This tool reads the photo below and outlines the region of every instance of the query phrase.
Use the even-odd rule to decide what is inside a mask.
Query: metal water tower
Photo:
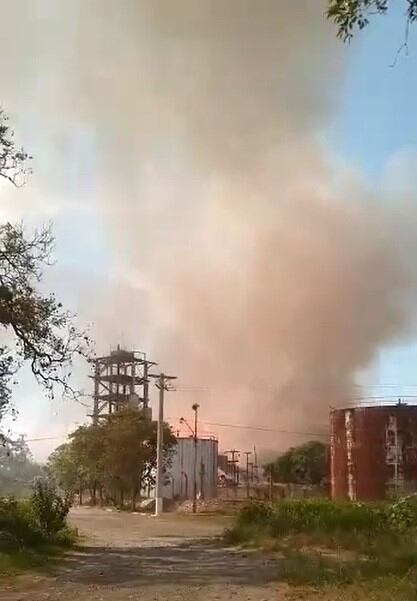
[[[352,501],[369,500],[377,500],[415,493],[417,489],[417,406],[399,403],[392,406],[387,405],[356,407],[334,410],[331,414],[331,480],[332,498],[337,499],[347,499]]]
[[[118,345],[116,349],[111,351],[108,356],[99,357],[94,360],[94,373],[91,377],[94,383],[93,400],[93,411],[92,415],[93,423],[98,423],[99,419],[104,418],[126,407],[132,407],[144,412],[144,416],[148,419],[152,418],[151,410],[149,406],[149,367],[157,364],[147,359],[145,353],[138,351],[129,351],[122,349]]]

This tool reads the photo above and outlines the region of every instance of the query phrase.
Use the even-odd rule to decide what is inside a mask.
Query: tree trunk
[[[97,502],[96,493],[96,485],[94,485],[90,490],[90,503],[92,506],[96,506]]]
[[[124,489],[122,488],[120,492],[120,509],[122,509],[123,511],[124,503]]]
[[[83,502],[83,490],[81,486],[80,485],[79,492],[79,505],[82,506]]]
[[[104,503],[103,492],[103,488],[101,485],[99,488],[99,501],[100,507],[103,507]]]
[[[134,488],[132,492],[132,496],[131,507],[132,512],[135,512],[136,510],[136,502],[138,493],[138,489],[136,488]]]

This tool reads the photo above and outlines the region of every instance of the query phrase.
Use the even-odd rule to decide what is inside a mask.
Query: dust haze
[[[355,172],[339,162],[325,145],[326,133],[336,113],[347,52],[335,38],[335,31],[323,18],[324,3],[305,0],[181,0],[69,1],[19,3],[5,7],[17,29],[28,34],[19,47],[9,38],[15,54],[13,70],[5,63],[2,76],[21,113],[34,76],[27,62],[27,52],[34,54],[46,87],[34,91],[29,110],[32,138],[42,144],[49,161],[40,167],[48,189],[58,189],[69,175],[62,157],[53,153],[59,141],[78,132],[80,151],[88,145],[86,164],[94,173],[94,196],[89,200],[106,229],[115,267],[128,274],[131,287],[118,286],[97,297],[96,327],[102,346],[116,343],[112,336],[126,313],[134,326],[123,325],[124,343],[146,347],[167,371],[178,375],[180,387],[205,389],[201,415],[208,421],[261,424],[280,429],[325,433],[329,406],[348,402],[356,393],[355,374],[369,365],[381,349],[414,334],[417,279],[412,257],[417,250],[416,208],[410,198],[392,201],[382,192],[377,198]],[[180,391],[172,395],[168,412],[178,417],[196,399]],[[282,442],[242,432],[244,445],[253,440],[266,447],[295,441],[286,437]],[[237,433],[219,431],[223,439],[237,440]],[[35,122],[39,110],[42,125]]]

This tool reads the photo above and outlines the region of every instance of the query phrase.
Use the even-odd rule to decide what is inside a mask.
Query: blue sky
[[[417,140],[417,122],[416,111],[417,89],[417,30],[410,28],[408,57],[404,48],[397,57],[397,52],[405,38],[404,24],[405,20],[398,1],[388,17],[375,17],[366,30],[359,34],[346,51],[350,58],[349,66],[342,90],[340,108],[332,134],[335,150],[345,157],[348,161],[363,170],[370,179],[377,181],[381,176],[388,160],[402,148],[416,148]],[[395,60],[395,66],[391,66]]]
[[[405,165],[401,174],[411,187],[417,183],[415,172],[409,172],[413,164],[417,167],[417,75],[417,28],[411,28],[409,34],[408,55],[405,48],[397,54],[405,39],[405,21],[403,13],[403,3],[397,2],[388,16],[375,18],[366,30],[358,34],[350,46],[345,47],[350,60],[340,99],[340,108],[330,134],[330,142],[336,152],[350,164],[362,171],[372,185],[378,188],[384,178],[387,167],[396,157],[406,154],[415,158]],[[399,384],[385,388],[379,386],[370,390],[370,395],[390,394],[417,395],[417,388],[407,387],[406,384],[417,384],[416,368],[417,364],[417,345],[411,344],[403,347],[383,351],[368,372],[363,375],[363,381],[373,384]]]

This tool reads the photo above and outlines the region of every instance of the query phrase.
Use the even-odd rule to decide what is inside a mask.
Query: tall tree
[[[95,506],[97,497],[97,492],[101,493],[104,482],[106,472],[105,467],[104,450],[105,428],[108,424],[95,425],[82,425],[70,435],[69,449],[74,460],[74,466],[76,471],[83,474],[83,482],[89,491],[91,500]]]
[[[0,445],[0,490],[2,495],[8,497],[10,496],[19,497],[29,496],[32,490],[32,486],[36,478],[41,476],[42,472],[41,466],[34,461],[27,445],[23,437],[22,436],[6,447]]]
[[[117,413],[113,417],[103,428],[104,442],[104,459],[107,481],[118,490],[122,505],[125,490],[130,496],[133,510],[134,509],[139,491],[148,483],[153,483],[153,475],[156,465],[156,422],[152,422],[143,418],[140,412],[128,409]],[[165,423],[164,430],[164,457],[165,469],[169,463],[176,440],[169,426]]]
[[[87,468],[79,461],[73,446],[68,443],[63,443],[48,457],[47,470],[48,475],[56,484],[65,497],[71,497],[77,492],[79,493],[80,503],[82,505],[82,496],[83,490],[87,488],[89,483]]]
[[[122,506],[125,498],[129,498],[134,509],[139,492],[149,484],[153,485],[156,462],[156,423],[145,419],[141,413],[131,408],[113,414],[104,422],[98,425],[80,426],[70,437],[69,442],[59,447],[50,457],[49,467],[56,480],[62,487],[67,486],[67,492],[75,492],[79,487],[79,480],[83,481],[90,492],[91,502],[95,505],[97,493],[105,491],[107,495]],[[164,424],[164,468],[169,467],[176,440],[169,426]]]
[[[9,384],[24,361],[29,364],[36,379],[45,388],[49,395],[53,396],[57,385],[66,393],[75,394],[75,390],[69,384],[72,362],[76,355],[89,356],[89,337],[75,326],[74,316],[62,307],[53,294],[46,294],[39,289],[45,270],[52,262],[51,257],[54,239],[49,227],[43,227],[30,233],[26,231],[23,224],[0,223],[0,327],[4,333],[0,346],[0,419],[9,406],[11,392]],[[0,109],[0,176],[16,187],[23,183],[28,172],[27,162],[30,158],[26,153],[15,146],[13,135],[4,114]]]
[[[311,441],[297,447],[292,447],[287,451],[281,455],[274,461],[270,462],[264,466],[264,472],[276,482],[319,485],[327,475],[327,457],[328,447],[324,443],[317,441]]]
[[[337,27],[337,35],[344,41],[350,41],[357,29],[362,30],[368,25],[372,16],[386,14],[394,3],[394,0],[328,0],[327,17],[334,21]],[[403,4],[407,28],[407,33],[409,25],[417,20],[417,0],[401,0]]]

